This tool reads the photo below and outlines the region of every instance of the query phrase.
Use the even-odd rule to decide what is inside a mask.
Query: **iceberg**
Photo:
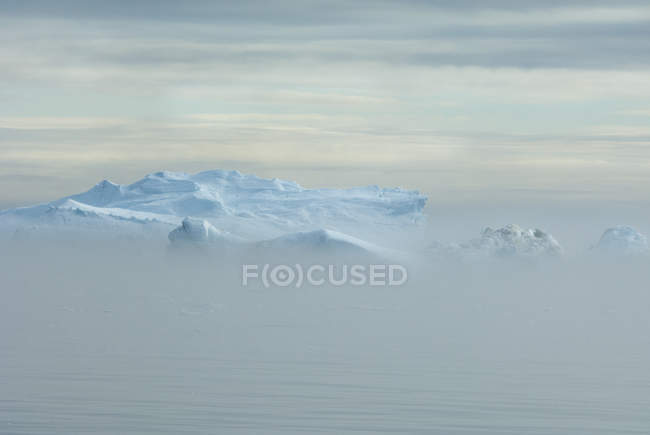
[[[354,231],[365,228],[396,228],[410,226],[422,220],[426,197],[417,191],[373,186],[342,189],[306,189],[295,182],[263,178],[234,171],[213,170],[192,174],[165,171],[153,173],[129,185],[121,185],[105,180],[85,192],[40,205],[0,211],[0,233],[12,233],[21,228],[31,228],[38,233],[67,234],[83,233],[112,237],[116,235],[143,236],[162,238],[181,225],[189,215],[225,232],[251,240],[262,240],[297,231],[311,230],[325,226],[339,230]],[[180,229],[174,237],[180,237],[189,230]],[[188,221],[191,228],[195,222]]]
[[[646,254],[650,251],[646,236],[629,226],[623,225],[619,225],[614,227],[606,229],[602,235],[598,243],[592,248],[597,252],[612,255],[631,255]]]
[[[485,258],[523,258],[558,257],[562,255],[563,249],[553,236],[539,229],[524,229],[514,224],[510,224],[496,230],[489,227],[484,229],[479,237],[466,242],[446,244],[435,242],[428,248],[428,252],[442,258],[449,258],[467,260]]]

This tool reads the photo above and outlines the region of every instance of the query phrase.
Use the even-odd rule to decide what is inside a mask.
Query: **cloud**
[[[114,75],[121,69],[172,69],[189,75],[192,69],[244,68],[262,65],[266,68],[300,62],[314,65],[370,62],[385,65],[455,66],[596,69],[647,68],[650,57],[650,7],[638,2],[618,2],[615,6],[601,2],[543,2],[490,2],[490,8],[479,2],[455,2],[452,7],[443,2],[367,2],[341,3],[337,9],[324,2],[310,2],[308,7],[292,1],[266,3],[256,2],[221,3],[195,2],[189,7],[177,2],[157,2],[155,7],[147,2],[105,4],[69,1],[50,6],[48,2],[13,2],[6,6],[1,35],[12,44],[5,44],[9,54],[2,61],[4,74],[15,78],[39,76],[39,72],[74,75],[80,79]]]
[[[538,192],[559,180],[571,183],[570,171],[591,191],[613,179],[620,189],[648,181],[635,162],[648,160],[644,105],[650,95],[650,9],[646,1],[501,1],[341,1],[137,2],[37,1],[0,3],[0,102],[0,150],[4,161],[39,172],[49,167],[48,176],[77,177],[78,188],[86,188],[101,167],[104,178],[114,173],[136,178],[145,172],[165,168],[181,170],[208,169],[228,161],[273,173],[274,168],[293,179],[290,170],[310,179],[317,178],[299,168],[326,168],[330,178],[356,184],[351,167],[361,169],[407,181],[413,186],[438,184],[470,189],[514,183]],[[0,165],[0,178],[11,169]]]
[[[127,119],[105,118],[79,117],[0,117],[0,129],[35,130],[73,130],[111,127],[128,124],[130,121]]]

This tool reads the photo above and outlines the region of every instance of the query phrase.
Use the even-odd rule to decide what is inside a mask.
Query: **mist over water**
[[[364,433],[519,434],[643,434],[650,425],[650,327],[648,322],[650,270],[645,259],[615,261],[587,256],[556,261],[497,260],[468,264],[422,260],[408,264],[409,282],[398,287],[306,286],[302,288],[241,286],[241,262],[261,262],[264,258],[240,258],[218,252],[170,250],[165,242],[21,242],[8,242],[1,247],[0,362],[0,433]],[[322,262],[323,258],[302,253],[303,264]]]

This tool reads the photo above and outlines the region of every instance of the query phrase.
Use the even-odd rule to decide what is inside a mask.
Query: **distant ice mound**
[[[12,233],[18,228],[30,228],[36,225],[41,231],[49,230],[59,234],[62,230],[74,232],[80,229],[110,234],[150,232],[153,228],[159,236],[166,235],[188,216],[204,219],[231,233],[252,239],[262,239],[289,232],[327,225],[338,230],[350,228],[392,228],[408,226],[421,219],[426,197],[417,192],[398,188],[389,189],[373,186],[344,189],[306,189],[294,182],[263,178],[234,171],[213,170],[194,174],[167,172],[153,173],[129,185],[120,185],[104,180],[86,192],[74,195],[45,204],[8,210],[0,212],[0,232]]]
[[[204,220],[186,217],[179,226],[170,232],[168,236],[169,240],[173,243],[199,243],[204,244],[227,241],[231,241],[232,239],[222,232],[218,230],[210,223]]]
[[[556,257],[561,256],[563,251],[560,245],[553,236],[539,229],[523,229],[513,223],[499,229],[485,228],[482,232],[480,237],[467,242],[448,244],[434,243],[428,250],[441,258],[468,260],[486,258],[525,258]]]
[[[313,231],[292,233],[269,240],[266,240],[258,243],[258,247],[280,249],[295,248],[345,250],[347,251],[366,252],[375,249],[374,245],[348,235],[330,230],[321,229]]]
[[[396,252],[376,245],[349,235],[335,231],[324,229],[320,229],[312,231],[291,233],[273,239],[261,241],[256,244],[257,248],[263,251],[270,252],[275,252],[279,254],[301,252],[316,254],[330,255],[359,256],[368,256],[386,258],[394,258],[400,254]]]
[[[632,255],[647,254],[650,250],[646,236],[640,233],[630,226],[620,225],[605,230],[596,246],[593,249],[597,252],[612,255]]]

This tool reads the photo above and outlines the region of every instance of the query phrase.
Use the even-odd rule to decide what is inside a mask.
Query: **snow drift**
[[[268,253],[293,253],[300,252],[314,254],[322,254],[335,256],[354,257],[368,257],[390,259],[395,259],[400,257],[400,253],[374,244],[346,234],[331,230],[323,229],[313,231],[299,232],[289,234],[276,238],[260,242],[256,244],[257,248]]]

